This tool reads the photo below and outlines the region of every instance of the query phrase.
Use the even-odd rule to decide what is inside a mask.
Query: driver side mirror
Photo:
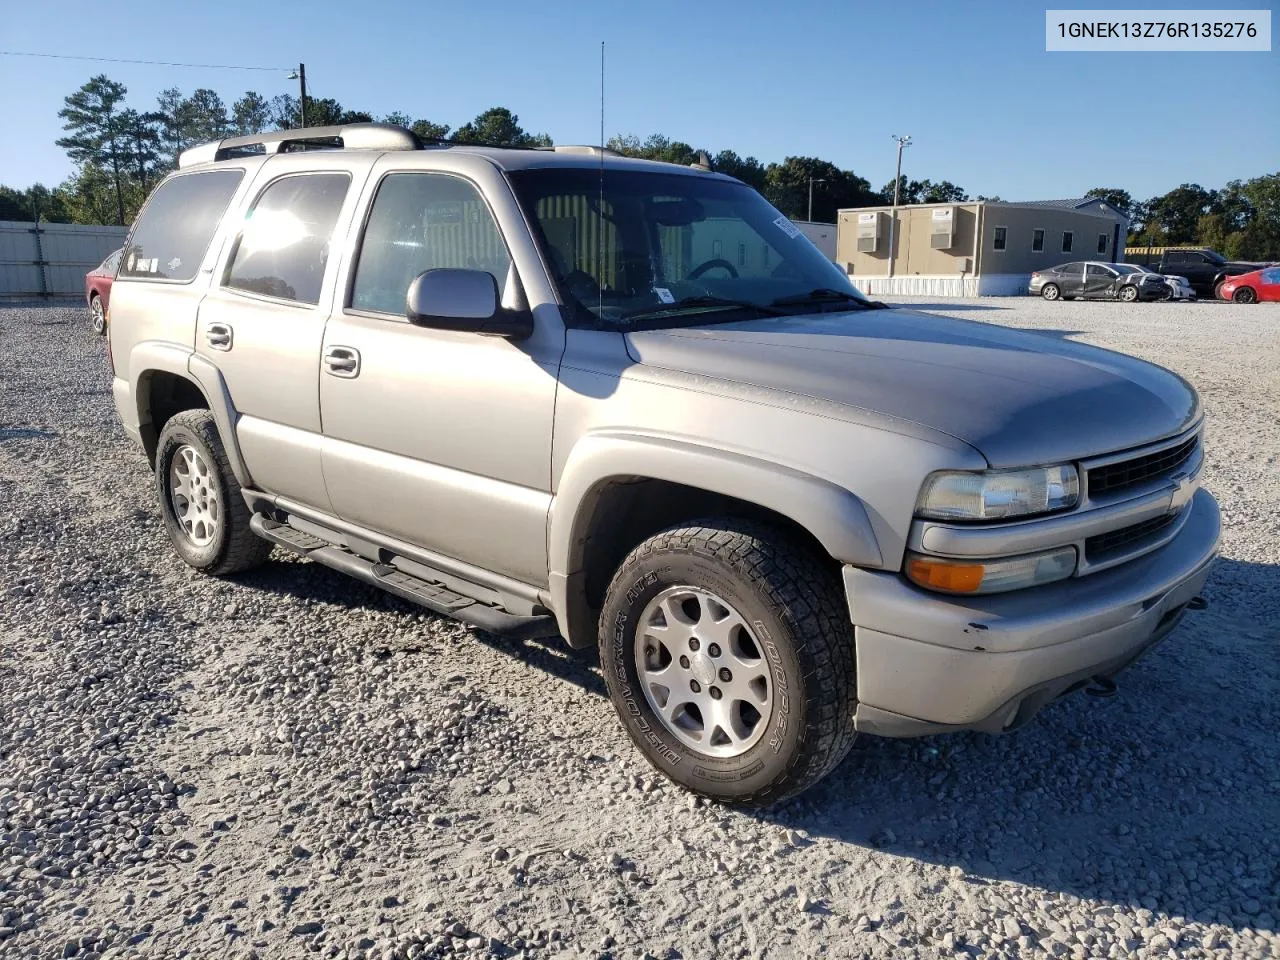
[[[406,317],[413,324],[425,327],[517,339],[527,338],[533,331],[532,315],[526,310],[512,310],[501,307],[496,279],[489,272],[471,269],[439,268],[425,271],[414,278],[408,289],[406,299]]]

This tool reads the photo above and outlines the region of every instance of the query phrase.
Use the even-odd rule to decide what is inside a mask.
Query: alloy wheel
[[[755,745],[767,730],[774,703],[773,682],[763,648],[742,615],[723,599],[706,590],[688,585],[666,589],[651,600],[641,615],[635,653],[637,673],[647,701],[665,728],[685,744],[704,755],[721,758],[737,757]]]
[[[184,444],[174,452],[169,469],[169,500],[172,511],[185,535],[194,545],[202,547],[212,542],[217,535],[222,516],[217,479],[202,454],[193,446]]]

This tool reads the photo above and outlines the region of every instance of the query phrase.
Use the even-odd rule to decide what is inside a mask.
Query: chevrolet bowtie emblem
[[[1177,474],[1172,478],[1175,486],[1172,492],[1170,504],[1170,512],[1180,511],[1192,498],[1198,485],[1196,478],[1192,474]]]

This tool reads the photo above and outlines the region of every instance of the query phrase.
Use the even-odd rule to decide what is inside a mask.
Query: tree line
[[[200,88],[187,95],[175,87],[162,91],[152,109],[142,111],[126,104],[127,87],[99,74],[67,97],[60,113],[66,135],[57,141],[77,167],[71,177],[53,189],[38,184],[23,190],[0,185],[0,219],[107,224],[130,223],[152,186],[176,165],[177,154],[192,145],[228,137],[304,126],[299,98],[286,94],[269,98],[250,90],[228,106],[215,90]],[[1188,182],[1162,195],[1138,202],[1125,189],[1099,186],[1086,194],[1104,199],[1130,217],[1129,245],[1204,245],[1237,259],[1280,260],[1280,172],[1247,180],[1233,180],[1217,190]],[[709,161],[712,168],[748,182],[790,218],[834,222],[838,209],[884,205],[893,201],[894,181],[875,190],[867,179],[820,158],[795,156],[767,163],[726,148],[716,151],[653,134],[644,139],[633,135],[611,137],[607,146],[625,155],[682,164]],[[423,140],[525,147],[552,146],[551,136],[523,129],[516,114],[504,107],[493,107],[457,127],[398,112],[380,115],[347,108],[333,98],[307,98],[305,126],[319,126],[379,120],[408,127]],[[897,183],[900,204],[1001,199],[971,195],[951,181],[914,180],[903,175]]]

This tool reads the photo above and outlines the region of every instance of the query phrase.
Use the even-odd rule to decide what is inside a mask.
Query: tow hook
[[[1093,686],[1087,687],[1085,691],[1090,696],[1101,698],[1109,698],[1115,696],[1118,691],[1117,685],[1111,678],[1103,676],[1095,676],[1091,678]]]
[[[1188,610],[1197,611],[1203,610],[1207,608],[1208,604],[1207,600],[1201,596],[1197,596],[1188,601],[1186,607]]]

